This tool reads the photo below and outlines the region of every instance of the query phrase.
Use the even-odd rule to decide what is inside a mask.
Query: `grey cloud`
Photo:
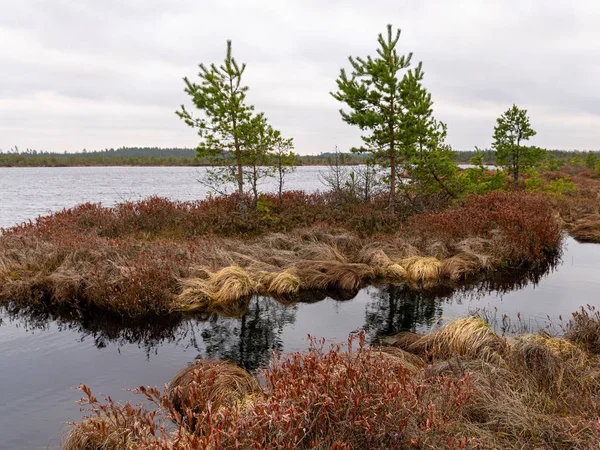
[[[400,50],[414,52],[414,61],[424,61],[425,83],[434,97],[437,116],[449,124],[449,141],[457,149],[489,146],[495,118],[513,102],[528,109],[538,132],[534,143],[553,148],[600,148],[595,130],[600,126],[600,96],[595,86],[600,67],[600,5],[593,1],[471,1],[447,2],[443,0],[414,1],[270,1],[114,0],[96,1],[42,0],[0,1],[0,149],[16,145],[56,151],[88,149],[125,145],[195,146],[195,133],[178,120],[173,113],[185,99],[182,76],[195,77],[198,62],[219,62],[223,56],[226,39],[233,39],[235,58],[248,64],[246,82],[250,87],[249,100],[268,114],[274,125],[296,140],[297,150],[303,153],[325,151],[337,144],[343,149],[358,144],[360,133],[340,121],[339,106],[329,95],[341,67],[348,67],[347,57],[374,54],[377,36],[389,22],[402,29]]]

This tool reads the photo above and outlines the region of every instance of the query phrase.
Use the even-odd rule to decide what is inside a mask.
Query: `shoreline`
[[[198,360],[184,368],[162,389],[141,386],[134,393],[143,396],[145,403],[137,405],[115,403],[108,398],[99,401],[86,385],[79,386],[89,413],[82,421],[70,424],[61,448],[67,450],[94,448],[120,448],[119,443],[125,441],[136,448],[299,448],[303,449],[402,448],[555,448],[559,449],[590,448],[598,442],[596,395],[600,389],[600,313],[591,307],[581,307],[565,326],[563,335],[554,335],[547,332],[498,335],[482,317],[473,315],[455,320],[425,335],[403,332],[386,338],[383,346],[366,346],[364,332],[349,336],[347,344],[335,344],[325,347],[325,341],[312,338],[309,349],[303,353],[274,354],[268,367],[253,376],[239,366],[223,360]],[[163,427],[169,432],[157,433]]]
[[[63,305],[78,309],[93,307],[130,317],[193,311],[237,315],[250,295],[267,295],[291,303],[304,291],[337,292],[343,297],[376,280],[407,284],[418,290],[449,282],[457,284],[474,275],[512,267],[523,267],[544,261],[549,253],[559,250],[562,238],[561,229],[544,197],[519,193],[494,193],[470,198],[465,203],[436,212],[416,214],[407,219],[382,213],[379,204],[336,204],[336,199],[327,194],[287,193],[282,210],[277,208],[275,196],[268,213],[255,211],[245,219],[231,214],[234,197],[184,203],[155,198],[108,208],[88,204],[9,229],[0,238],[0,300],[7,302]],[[214,235],[215,230],[229,237]]]

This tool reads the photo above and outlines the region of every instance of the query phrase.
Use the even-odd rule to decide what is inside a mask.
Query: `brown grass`
[[[600,315],[590,308],[577,312],[567,327],[565,336],[554,336],[545,332],[503,338],[499,336],[480,318],[470,317],[456,320],[429,335],[403,333],[385,341],[393,346],[365,348],[362,333],[357,350],[350,338],[347,351],[338,346],[328,351],[323,349],[323,341],[314,341],[305,354],[275,355],[270,368],[260,374],[266,386],[262,392],[246,371],[222,362],[203,362],[185,369],[173,380],[166,393],[144,389],[141,393],[158,407],[158,416],[149,418],[149,410],[88,400],[97,415],[75,424],[67,442],[69,450],[93,448],[127,448],[110,446],[114,440],[127,438],[132,448],[201,449],[208,448],[307,449],[392,448],[489,449],[597,449],[600,438],[598,397],[600,393],[600,356],[590,352],[600,340]],[[169,420],[173,421],[172,432],[161,435],[151,432]],[[124,422],[107,423],[104,428],[93,425],[112,415],[123,418]],[[108,447],[93,446],[108,443]]]
[[[104,414],[99,416],[94,416],[88,419],[77,426],[70,429],[61,446],[61,450],[116,450],[121,449],[126,450],[139,448],[134,436],[135,417],[130,416],[123,414],[118,414],[110,416]]]
[[[581,242],[600,243],[600,215],[593,216],[588,216],[587,218],[578,220],[568,227],[570,234],[577,240]]]
[[[581,307],[579,311],[574,312],[570,321],[566,326],[565,335],[566,339],[582,347],[589,352],[596,355],[600,355],[600,312],[594,306],[588,305],[585,307]]]
[[[224,361],[205,361],[197,360],[194,364],[182,369],[168,384],[168,397],[175,410],[183,416],[187,425],[193,430],[197,425],[193,419],[195,415],[208,409],[216,413],[221,407],[244,403],[251,396],[258,395],[262,392],[258,383],[247,371],[231,363]]]

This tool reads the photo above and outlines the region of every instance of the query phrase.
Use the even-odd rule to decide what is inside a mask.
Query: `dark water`
[[[7,307],[0,310],[0,449],[59,448],[65,422],[79,419],[81,414],[75,402],[81,396],[73,387],[85,382],[96,393],[108,394],[116,400],[127,400],[133,397],[122,390],[139,386],[162,386],[181,368],[197,356],[230,359],[252,371],[268,363],[272,350],[290,351],[307,349],[307,334],[343,342],[350,333],[365,329],[370,340],[403,330],[424,331],[449,319],[484,309],[491,319],[497,319],[499,329],[508,322],[500,320],[504,314],[513,326],[526,327],[532,331],[548,325],[548,316],[556,326],[561,315],[566,319],[579,305],[592,304],[600,308],[599,290],[600,246],[567,240],[561,259],[533,272],[514,273],[457,290],[443,288],[421,294],[399,286],[367,287],[350,299],[313,296],[312,302],[285,306],[268,298],[252,298],[242,319],[203,317],[154,321],[149,324],[119,323],[96,314],[91,317],[71,317],[58,311],[51,313]],[[192,168],[75,168],[71,169],[11,169],[12,197],[2,196],[0,224],[6,226],[44,212],[44,208],[55,210],[86,200],[108,203],[118,201],[126,190],[132,199],[152,193],[183,199],[198,197],[190,192],[198,188]],[[308,171],[299,175],[298,187],[318,187],[316,172]],[[183,180],[187,172],[191,181],[181,181],[187,188],[174,187],[173,178]],[[6,183],[6,169],[0,169],[0,183]],[[153,181],[144,189],[145,178],[152,176]],[[68,179],[71,187],[62,185]]]

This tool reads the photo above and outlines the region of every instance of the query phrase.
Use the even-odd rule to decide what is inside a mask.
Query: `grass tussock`
[[[249,295],[262,294],[290,301],[308,291],[321,291],[342,298],[377,279],[409,284],[417,289],[441,282],[458,282],[480,272],[513,265],[534,264],[559,247],[561,234],[551,206],[543,197],[518,193],[495,193],[468,198],[465,202],[434,213],[413,214],[408,220],[400,214],[392,216],[371,211],[369,217],[362,209],[372,206],[349,204],[340,205],[344,213],[375,221],[370,224],[341,219],[331,198],[288,193],[281,207],[274,207],[269,221],[250,212],[245,225],[237,221],[230,198],[188,203],[171,202],[157,198],[105,208],[98,205],[83,205],[4,231],[0,239],[0,300],[26,304],[50,304],[81,308],[96,308],[111,313],[132,317],[181,311],[211,311],[237,314]],[[238,230],[227,237],[220,235],[232,227]],[[308,222],[306,216],[321,211]]]
[[[267,272],[267,279],[263,281],[264,283],[264,289],[263,293],[267,295],[271,295],[277,298],[288,297],[298,294],[301,286],[301,279],[297,274],[295,269],[287,269],[283,271],[275,274]]]
[[[242,381],[232,381],[226,363],[204,363],[184,369],[164,392],[144,389],[141,393],[157,406],[158,414],[148,421],[148,409],[97,401],[85,390],[92,412],[101,415],[124,415],[133,448],[201,449],[208,448],[308,449],[395,448],[485,449],[489,448],[554,449],[597,448],[600,437],[598,426],[600,383],[600,356],[589,351],[600,338],[600,316],[589,309],[578,312],[567,326],[565,336],[554,336],[544,332],[504,338],[496,335],[482,319],[473,317],[456,320],[429,335],[405,333],[387,340],[388,347],[365,347],[364,334],[349,340],[348,346],[323,349],[324,341],[313,341],[308,352],[274,356],[270,367],[259,375],[264,382],[262,391],[241,368],[233,369]],[[71,436],[86,436],[72,441],[83,443],[62,448],[78,449],[95,439],[107,435],[98,427],[91,426],[98,416],[93,415],[72,427]],[[122,424],[115,423],[114,436],[125,436]],[[168,433],[157,432],[161,425],[170,423]],[[212,389],[221,375],[223,388]],[[192,388],[172,390],[174,384]]]
[[[589,305],[586,307],[581,307],[579,311],[574,312],[571,319],[566,327],[565,336],[568,340],[582,347],[587,351],[596,355],[600,355],[600,312],[593,306]]]
[[[431,257],[426,257],[414,256],[412,257],[406,258],[400,261],[399,265],[405,269],[407,279],[411,282],[416,283],[430,283],[438,280],[440,276],[441,263],[437,258]]]
[[[476,317],[468,317],[455,320],[438,331],[424,336],[406,335],[401,336],[396,345],[408,344],[404,349],[410,352],[438,359],[446,359],[455,355],[486,360],[500,359],[507,349],[505,339],[498,336],[483,319]]]
[[[121,449],[126,450],[139,448],[134,437],[135,416],[131,416],[124,414],[115,414],[111,416],[105,415],[92,416],[85,421],[72,428],[65,438],[60,450],[114,450]]]
[[[575,221],[568,229],[570,234],[577,240],[581,242],[600,243],[600,215],[595,216],[589,216],[586,218]]]
[[[172,405],[182,416],[190,418],[202,411],[210,407],[214,413],[224,406],[230,406],[243,403],[248,397],[257,395],[262,392],[258,382],[245,370],[233,364],[223,361],[205,361],[197,360],[195,363],[183,369],[169,382],[167,390],[168,396]]]

